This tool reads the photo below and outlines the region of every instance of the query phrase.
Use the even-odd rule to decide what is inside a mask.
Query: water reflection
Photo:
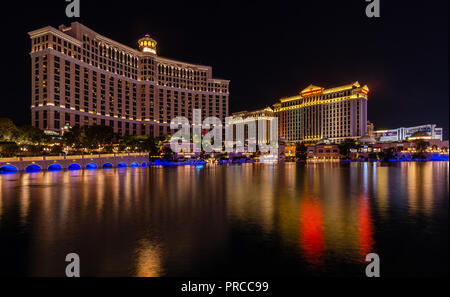
[[[372,251],[384,255],[384,268],[395,275],[404,273],[441,274],[449,273],[444,261],[448,257],[448,166],[448,162],[431,163],[408,163],[391,165],[363,163],[343,164],[245,164],[237,166],[213,166],[200,169],[192,167],[168,168],[132,168],[101,170],[42,172],[27,174],[0,175],[0,262],[4,263],[0,269],[0,275],[62,276],[65,268],[64,256],[71,251],[79,253],[82,260],[82,274],[86,276],[129,276],[253,275],[310,275],[360,275],[364,272],[364,256]],[[413,266],[403,253],[421,253],[430,267],[425,270]]]
[[[137,257],[136,264],[136,271],[135,276],[140,277],[158,277],[162,275],[161,258],[161,250],[159,246],[152,244],[149,240],[145,239],[140,239],[138,247],[136,250]]]
[[[325,244],[323,215],[320,200],[312,197],[304,197],[301,202],[300,211],[300,245],[303,251],[303,256],[308,263],[312,265],[314,269],[319,269],[323,265],[324,259]]]
[[[360,260],[363,261],[366,255],[370,253],[375,252],[374,247],[375,242],[373,236],[373,221],[371,215],[369,202],[367,196],[361,196],[359,201],[358,228],[358,232],[360,255]]]

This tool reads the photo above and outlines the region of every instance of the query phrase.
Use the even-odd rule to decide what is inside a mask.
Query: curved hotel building
[[[202,117],[215,116],[223,120],[228,116],[229,80],[216,79],[212,77],[212,67],[197,65],[164,58],[157,55],[157,42],[148,35],[138,41],[139,50],[126,46],[101,35],[75,21],[70,27],[62,25],[57,29],[49,26],[30,32],[32,68],[32,125],[44,130],[59,132],[63,126],[103,125],[112,126],[115,132],[121,135],[127,134],[136,135],[163,135],[170,134],[170,122],[173,117],[184,116],[192,122],[193,109],[202,109]]]
[[[350,84],[338,87],[327,89],[313,85],[310,85],[296,96],[284,98],[274,105],[274,110],[279,119],[279,137],[289,142],[316,142],[322,140],[327,139],[333,142],[340,142],[346,139],[352,138],[356,140],[360,137],[365,135],[367,130],[367,104],[369,89],[367,86],[360,86],[359,82],[355,82]]]

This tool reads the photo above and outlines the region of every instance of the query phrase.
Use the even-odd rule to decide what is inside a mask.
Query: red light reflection
[[[306,261],[313,266],[323,266],[325,245],[323,229],[323,219],[322,208],[319,200],[311,197],[305,197],[302,201],[300,207],[300,243],[301,247],[304,251],[303,255],[304,255]]]
[[[360,251],[362,257],[362,261],[365,261],[365,256],[373,251],[374,240],[373,237],[374,230],[373,229],[373,224],[370,212],[370,206],[367,197],[361,197],[359,204],[358,230]]]

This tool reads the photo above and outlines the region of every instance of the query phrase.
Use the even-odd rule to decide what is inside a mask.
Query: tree
[[[429,144],[429,143],[422,140],[419,140],[415,142],[415,147],[416,151],[423,153],[428,148]]]
[[[174,157],[174,153],[170,147],[164,146],[162,150],[163,158],[166,161],[173,161]]]
[[[346,139],[341,143],[339,144],[339,148],[341,155],[348,159],[350,157],[351,149],[353,149],[358,148],[354,139]]]
[[[16,142],[19,135],[19,131],[18,129],[10,119],[6,118],[0,118],[0,141],[9,142]]]
[[[137,151],[142,152],[148,152],[152,155],[156,155],[159,154],[159,148],[156,140],[154,137],[147,135],[138,135],[130,138],[128,145],[135,146]]]
[[[304,143],[297,143],[296,145],[296,149],[295,156],[297,160],[301,160],[303,161],[307,159],[307,148]]]
[[[57,144],[55,145],[53,145],[51,149],[51,154],[54,155],[61,155],[63,152],[63,147],[61,145]]]
[[[155,142],[158,149],[158,153],[162,153],[163,151],[163,145],[167,140],[168,142],[168,137],[163,135],[164,136],[158,136],[155,138]]]
[[[5,143],[0,143],[0,157],[12,157],[16,156],[19,151],[19,149],[18,145],[14,142],[3,142]]]
[[[68,131],[64,133],[63,137],[65,141],[68,146],[72,146],[76,148],[80,148],[83,147],[82,141],[83,135],[82,137],[83,132],[82,128],[81,128],[77,126],[73,127]]]
[[[68,131],[64,133],[63,138],[66,144],[67,145],[76,148],[98,149],[99,147],[103,147],[107,150],[111,151],[114,140],[116,136],[111,126],[93,125],[94,126],[74,127]]]
[[[86,140],[88,143],[93,148],[97,148],[100,146],[104,146],[112,143],[114,136],[113,128],[110,126],[98,125],[94,125],[92,126],[84,127],[86,136]]]
[[[155,156],[159,154],[160,153],[159,149],[159,145],[156,139],[155,138],[150,136],[147,140],[146,143],[146,147],[148,151],[151,156]]]
[[[385,161],[389,161],[390,159],[394,159],[395,155],[394,153],[395,153],[396,148],[394,147],[390,147],[384,151],[384,159]]]
[[[35,144],[41,144],[41,143],[49,141],[49,137],[40,129],[36,127],[30,126],[23,126],[18,129],[20,134],[19,139],[20,142]]]
[[[119,150],[124,151],[134,151],[138,150],[140,145],[139,141],[136,136],[133,136],[127,133],[126,133],[120,141],[119,144]]]
[[[429,145],[429,143],[422,140],[417,140],[419,141],[415,141],[415,145],[416,153],[413,154],[413,158],[416,158],[421,160],[426,159],[425,152]]]

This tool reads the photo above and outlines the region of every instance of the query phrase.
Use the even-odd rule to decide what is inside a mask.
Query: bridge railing
[[[71,155],[69,156],[65,156],[65,159],[70,159],[74,160],[83,159],[83,155]]]
[[[43,156],[39,156],[35,157],[21,157],[21,161],[41,161],[46,159],[44,159],[45,157]]]
[[[14,157],[12,158],[0,158],[0,162],[12,162],[21,161],[21,158],[19,157]]]
[[[45,160],[64,160],[64,156],[47,156],[46,155]]]
[[[25,161],[42,161],[69,160],[82,159],[105,158],[115,157],[140,156],[148,156],[148,153],[115,153],[113,154],[106,154],[84,155],[76,155],[54,156],[44,156],[22,157],[0,158],[0,163],[14,162]]]

